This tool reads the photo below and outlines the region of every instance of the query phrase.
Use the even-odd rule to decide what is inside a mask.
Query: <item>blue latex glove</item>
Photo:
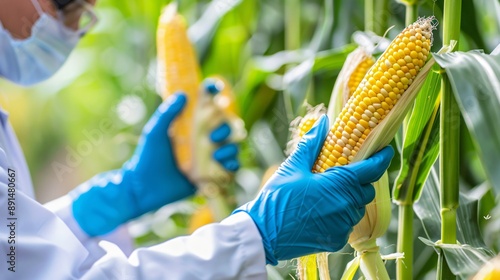
[[[388,167],[395,151],[390,147],[385,148],[367,160],[345,166],[332,168],[323,173],[312,173],[311,171],[329,130],[328,120],[327,116],[322,116],[315,126],[303,137],[294,153],[286,160],[269,180],[255,199],[237,209],[233,213],[244,212],[248,213],[254,221],[262,237],[267,263],[276,265],[278,260],[284,260],[319,252],[333,252],[342,248],[346,243],[353,226],[357,224],[364,215],[366,205],[375,198],[375,190],[370,183],[377,181]]]
[[[170,140],[167,134],[168,129],[175,117],[179,115],[186,103],[186,96],[182,94],[175,94],[162,103],[144,128],[142,135],[137,148],[131,159],[125,163],[121,169],[99,174],[75,190],[72,195],[77,196],[73,203],[73,215],[82,229],[91,236],[102,235],[111,231],[120,225],[147,212],[155,210],[165,205],[185,198],[194,194],[197,189],[187,179],[176,166]],[[237,159],[238,149],[234,143],[225,143],[231,133],[228,124],[224,124],[212,131],[210,137],[213,142],[221,144],[219,149],[214,152],[213,157],[229,171],[235,171],[240,167]]]

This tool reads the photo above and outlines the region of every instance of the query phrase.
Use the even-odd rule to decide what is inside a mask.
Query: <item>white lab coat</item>
[[[0,185],[0,279],[30,280],[89,279],[103,280],[108,279],[124,280],[129,279],[266,279],[265,258],[261,237],[252,219],[246,213],[238,213],[217,224],[208,225],[200,229],[190,236],[181,237],[147,248],[141,248],[133,251],[129,257],[127,252],[130,248],[130,240],[124,227],[102,238],[90,238],[80,229],[71,212],[71,198],[66,195],[44,206],[34,200],[32,185],[24,158],[12,129],[7,121],[7,114],[0,110],[0,148],[6,152],[7,160],[1,160],[0,179],[4,184]],[[15,194],[7,187],[9,175],[15,173]],[[15,197],[15,209],[12,214],[9,209],[9,198]],[[0,157],[4,157],[1,150]]]

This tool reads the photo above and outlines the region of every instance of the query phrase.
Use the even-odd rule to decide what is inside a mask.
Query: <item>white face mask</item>
[[[70,30],[59,21],[47,14],[43,12],[38,2],[32,1],[41,16],[37,21],[32,28],[31,37],[21,40],[14,39],[6,29],[0,24],[0,75],[13,82],[22,85],[28,86],[45,80],[52,76],[64,63],[78,42],[80,38],[79,32]]]

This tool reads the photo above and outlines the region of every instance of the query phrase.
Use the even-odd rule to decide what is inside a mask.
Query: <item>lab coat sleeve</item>
[[[129,258],[114,244],[104,240],[99,243],[100,256],[97,260],[80,241],[62,220],[46,208],[21,192],[15,192],[15,209],[11,216],[9,208],[9,190],[3,182],[0,186],[0,250],[3,256],[0,262],[0,275],[6,280],[29,279],[103,279],[136,279],[140,280],[157,279],[266,279],[264,250],[259,232],[251,218],[246,213],[238,213],[217,224],[207,225],[190,236],[180,237],[155,246],[136,250]]]
[[[106,255],[95,263],[95,264],[83,278],[88,279],[221,279],[267,279],[265,256],[260,234],[253,221],[246,213],[237,213],[218,223],[205,226],[199,229],[190,236],[179,237],[158,245],[134,251],[128,259],[124,256],[116,245],[105,241],[101,242],[102,248],[106,251]]]
[[[93,238],[87,235],[80,227],[74,218],[72,210],[72,203],[74,199],[70,195],[66,195],[45,204],[44,206],[59,217],[68,227],[73,233],[95,258],[100,257],[102,250],[98,245],[98,241],[104,240],[109,241],[115,244],[128,256],[133,251],[134,247],[132,239],[128,233],[126,225],[120,227],[106,235]]]
[[[78,279],[78,275],[83,275],[92,265],[89,253],[72,232],[58,217],[40,204],[17,189],[17,182],[6,182],[5,172],[0,172],[0,251],[2,255],[0,259],[0,273],[2,279]],[[105,254],[103,249],[101,255]]]

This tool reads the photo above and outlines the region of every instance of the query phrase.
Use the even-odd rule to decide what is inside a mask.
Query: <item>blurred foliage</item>
[[[66,64],[53,78],[32,88],[21,88],[3,80],[0,81],[0,106],[7,111],[26,155],[39,200],[44,202],[64,194],[88,178],[100,172],[119,167],[132,154],[142,127],[161,101],[155,90],[155,27],[161,10],[170,0],[138,1],[99,0],[97,7],[100,23],[83,39]],[[242,169],[236,174],[238,204],[250,200],[258,190],[265,170],[283,160],[291,120],[303,112],[305,102],[315,104],[328,101],[334,82],[346,56],[360,41],[353,38],[354,31],[363,31],[364,1],[302,0],[227,0],[209,1],[179,0],[179,9],[191,26],[190,35],[196,45],[204,76],[215,74],[223,75],[234,85],[242,115],[249,130],[249,137],[241,146]],[[461,49],[483,49],[487,54],[500,43],[500,13],[498,1],[482,0],[464,0]],[[145,216],[133,224],[132,230],[140,244],[151,244],[181,234],[186,234],[189,226],[189,215],[205,202],[202,198],[196,198]],[[463,149],[465,185],[472,187],[484,181],[485,176],[469,133],[464,133]],[[415,242],[416,254],[426,257],[417,258],[415,266],[419,279],[432,274],[435,264],[433,251],[416,238]],[[385,35],[392,39],[404,26],[404,6],[394,0],[389,2],[389,26],[396,26]],[[421,0],[420,15],[435,15],[439,22],[442,17],[442,0]],[[387,235],[382,241],[381,248],[384,253],[394,253],[396,224],[394,220]],[[287,277],[295,264],[285,263],[271,273],[275,277]],[[492,209],[491,194],[487,203],[482,200],[478,204],[484,206],[478,215],[485,215]],[[347,259],[342,254],[331,254],[341,271]],[[439,29],[434,36],[434,52],[441,46]],[[415,220],[415,232],[423,237],[423,227]],[[395,160],[393,170],[399,170],[399,161]],[[387,266],[393,271],[395,262],[389,261]],[[332,271],[332,275],[338,275],[340,271]],[[293,9],[286,5],[298,5]]]

